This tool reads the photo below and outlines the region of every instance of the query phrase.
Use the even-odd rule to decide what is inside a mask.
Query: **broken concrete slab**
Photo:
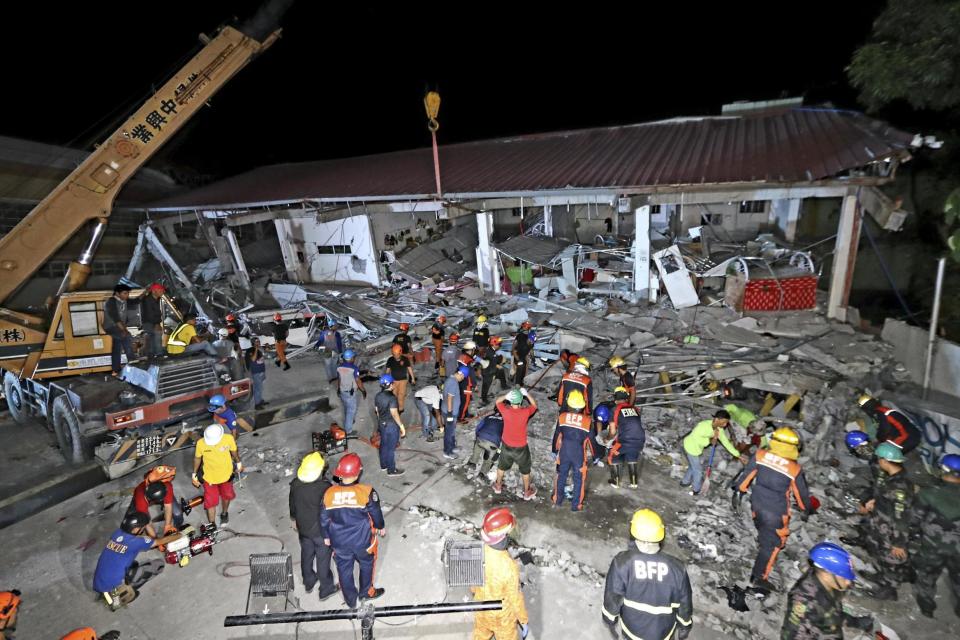
[[[652,333],[643,331],[639,331],[630,335],[630,343],[633,348],[641,349],[658,343],[663,340]]]

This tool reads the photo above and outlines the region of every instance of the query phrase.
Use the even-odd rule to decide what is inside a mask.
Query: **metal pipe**
[[[85,285],[91,272],[90,266],[107,228],[108,218],[99,217],[88,243],[82,251],[77,261],[70,263],[56,295],[58,297],[67,291],[76,291]]]
[[[363,608],[317,611],[308,611],[284,613],[251,614],[232,616],[227,616],[224,620],[224,627],[247,626],[265,624],[287,624],[334,620],[361,619],[367,614]],[[374,617],[395,617],[413,615],[428,615],[496,610],[502,609],[502,600],[489,600],[471,603],[442,603],[415,605],[404,605],[373,608]]]
[[[79,264],[88,265],[92,263],[94,256],[105,233],[108,221],[106,218],[98,218],[92,233],[91,239],[86,247],[82,252],[78,260]]]
[[[942,288],[945,270],[946,258],[941,256],[938,261],[938,266],[931,322],[926,357],[925,369],[923,381],[923,395],[925,400],[927,398],[933,363],[933,354],[937,336],[937,331],[940,308]]]

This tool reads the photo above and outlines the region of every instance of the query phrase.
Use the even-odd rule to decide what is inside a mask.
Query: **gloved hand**
[[[191,482],[195,488],[199,488],[201,486],[196,473],[195,472],[192,476]]]
[[[236,467],[237,474],[238,473],[242,473],[244,467],[243,466],[242,462],[237,462]]]
[[[489,362],[488,360],[482,359],[481,358],[480,363],[482,368],[488,368],[490,363]]]
[[[519,623],[520,631],[520,636],[521,640],[525,640],[528,636],[529,632],[529,625],[527,624]]]

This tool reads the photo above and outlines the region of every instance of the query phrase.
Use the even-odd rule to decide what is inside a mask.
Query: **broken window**
[[[650,213],[651,215],[660,214],[661,212],[661,206],[660,204],[650,205]]]
[[[765,213],[766,209],[767,201],[756,200],[754,201],[741,201],[739,207],[739,213]]]
[[[70,303],[69,308],[72,333],[73,337],[84,337],[88,336],[99,335],[98,320],[95,302],[85,302],[83,303]]]
[[[348,245],[318,245],[317,250],[318,254],[322,255],[343,254],[351,254],[351,247]]]

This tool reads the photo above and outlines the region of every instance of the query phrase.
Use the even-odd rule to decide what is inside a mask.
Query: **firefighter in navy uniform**
[[[621,467],[624,462],[627,464],[630,488],[637,488],[639,476],[638,470],[639,460],[645,445],[645,433],[638,408],[629,401],[629,391],[623,387],[616,387],[614,396],[617,403],[614,409],[610,424],[609,433],[613,441],[608,454],[607,461],[610,466],[610,477],[609,484],[618,489],[620,485]]]
[[[858,399],[858,404],[863,411],[877,421],[877,443],[889,442],[902,450],[905,455],[916,448],[922,442],[922,433],[909,417],[902,412],[882,405],[875,399],[865,394]]]
[[[628,371],[625,360],[619,356],[613,356],[608,363],[613,372],[619,377],[619,387],[623,387],[627,391],[628,395],[627,402],[631,405],[636,405],[636,385],[634,375]]]
[[[557,401],[561,412],[569,410],[566,399],[571,392],[575,390],[579,391],[585,399],[587,412],[592,414],[593,406],[593,393],[592,381],[589,375],[590,362],[585,358],[581,357],[576,360],[573,373],[564,374],[561,380],[557,397]]]
[[[324,495],[320,516],[321,529],[325,543],[333,549],[342,594],[348,607],[355,608],[358,600],[374,599],[383,595],[385,589],[373,587],[373,577],[378,546],[378,536],[386,535],[385,524],[378,495],[372,487],[357,483],[362,470],[362,462],[358,455],[349,452],[341,458],[334,473],[340,483],[329,488]],[[360,564],[359,591],[354,579],[354,563]]]
[[[588,468],[591,462],[600,462],[600,447],[591,428],[591,414],[585,410],[586,402],[581,392],[573,390],[567,398],[567,404],[570,409],[560,413],[552,442],[552,451],[557,457],[557,476],[552,498],[554,506],[560,506],[563,502],[567,476],[572,472],[573,480],[573,496],[571,500],[571,510],[577,512],[582,510]]]
[[[602,609],[603,620],[614,637],[621,638],[615,627],[618,617],[623,639],[671,639],[676,631],[679,640],[687,638],[692,628],[692,589],[685,567],[677,558],[661,552],[660,547],[665,534],[663,522],[658,514],[646,508],[633,513],[630,529],[635,544],[615,556],[607,573]]]
[[[477,317],[473,338],[477,346],[477,353],[480,357],[485,358],[490,338],[490,331],[487,325],[487,317],[483,315]]]
[[[758,553],[751,575],[753,585],[770,591],[775,589],[768,579],[780,550],[785,546],[789,531],[792,498],[805,517],[813,513],[806,481],[801,467],[796,461],[799,456],[799,436],[791,429],[783,427],[772,433],[769,449],[759,449],[750,460],[739,477],[734,480],[734,505],[739,509],[739,500],[754,482],[751,500],[754,523],[758,531]]]

